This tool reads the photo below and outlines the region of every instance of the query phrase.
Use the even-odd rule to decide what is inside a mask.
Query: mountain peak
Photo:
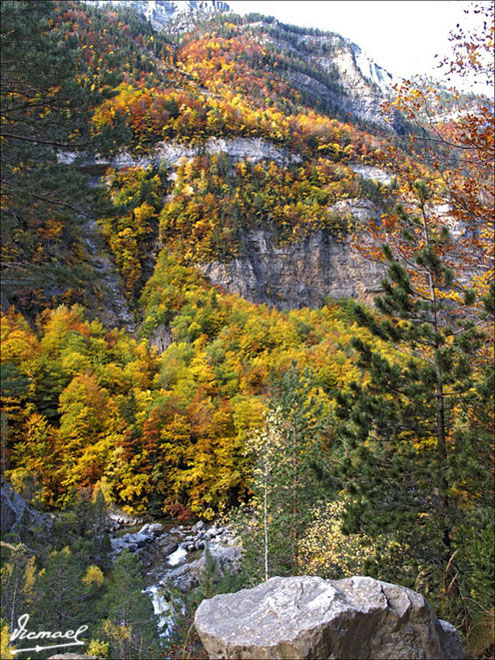
[[[155,30],[162,30],[170,20],[179,17],[189,17],[193,14],[197,13],[202,14],[213,14],[227,12],[231,11],[229,5],[221,0],[85,0],[90,4],[96,4],[101,7],[111,4],[124,4],[132,7],[149,20]]]

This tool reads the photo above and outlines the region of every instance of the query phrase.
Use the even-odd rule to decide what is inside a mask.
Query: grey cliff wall
[[[379,290],[384,271],[382,266],[365,260],[355,251],[344,237],[337,239],[328,232],[319,231],[281,246],[266,228],[243,234],[239,255],[227,264],[216,261],[200,264],[200,269],[213,285],[219,285],[227,292],[236,293],[250,301],[267,304],[282,309],[295,309],[307,306],[319,308],[327,298],[354,298],[370,304]],[[174,170],[182,159],[190,159],[202,153],[218,154],[225,153],[234,160],[249,159],[253,162],[272,160],[282,166],[301,162],[300,156],[261,138],[221,138],[211,138],[202,145],[189,145],[171,141],[158,143],[152,151],[137,158],[124,151],[110,160],[96,155],[88,155],[76,161],[76,155],[69,152],[59,153],[60,162],[71,163],[95,176],[97,184],[108,167],[120,168],[163,164],[170,168],[172,181],[176,176]],[[100,276],[101,300],[99,314],[105,326],[117,325],[133,331],[134,323],[125,298],[122,280],[106,252],[101,233],[95,222],[91,221],[85,225],[87,255]],[[369,201],[360,199],[338,201],[330,210],[336,215],[350,216],[364,227],[378,212]],[[392,178],[389,173],[379,168],[356,164],[351,166],[358,175],[389,185]],[[170,342],[170,336],[156,336],[152,342],[161,353]]]
[[[105,327],[110,328],[115,327],[124,328],[130,332],[135,332],[136,324],[128,304],[125,294],[125,286],[122,278],[116,266],[108,253],[108,249],[104,240],[101,229],[94,218],[86,218],[83,223],[85,252],[98,277],[96,292],[92,294],[88,292],[88,296],[97,312],[100,320]]]
[[[151,151],[141,156],[134,156],[124,150],[111,159],[93,154],[88,154],[79,158],[75,152],[62,151],[58,152],[58,161],[65,164],[72,164],[81,169],[101,176],[109,166],[118,170],[127,167],[148,167],[149,165],[174,167],[178,165],[182,158],[190,159],[202,154],[214,154],[225,153],[234,160],[250,159],[253,163],[265,159],[269,159],[281,165],[302,162],[302,157],[261,138],[221,138],[211,137],[201,145],[182,144],[173,140],[157,143]]]
[[[335,238],[327,232],[318,231],[299,241],[278,247],[274,244],[268,231],[259,230],[246,234],[241,255],[227,264],[216,262],[201,265],[201,270],[212,284],[219,285],[227,291],[238,294],[248,300],[258,303],[264,303],[282,309],[296,309],[304,307],[320,307],[326,298],[351,298],[370,303],[379,291],[384,267],[364,259],[354,251],[346,240]]]

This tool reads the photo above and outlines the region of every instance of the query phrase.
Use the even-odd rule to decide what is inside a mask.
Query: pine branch
[[[24,141],[37,144],[45,144],[51,146],[56,146],[66,148],[76,149],[88,146],[89,142],[81,144],[76,144],[62,143],[51,141],[44,140],[40,138],[36,138],[36,139],[14,134],[7,132],[2,133],[2,137],[9,137],[13,139]]]

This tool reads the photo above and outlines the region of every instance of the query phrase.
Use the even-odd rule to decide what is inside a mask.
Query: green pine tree
[[[94,604],[92,606],[92,590],[87,587],[83,580],[87,568],[80,553],[73,553],[68,546],[59,551],[52,551],[37,576],[34,587],[34,594],[29,612],[30,616],[30,624],[34,628],[65,631],[70,629],[74,630],[83,625],[94,625],[98,620],[95,615]]]
[[[143,591],[144,587],[139,559],[129,551],[124,550],[115,561],[112,579],[108,592],[103,600],[101,612],[103,620],[99,637],[110,643],[111,653],[110,657],[125,660],[151,659],[155,657],[157,641],[157,627],[150,598]]]
[[[493,490],[488,469],[491,443],[489,429],[493,395],[486,386],[491,368],[483,357],[486,337],[481,325],[487,320],[488,307],[483,308],[473,291],[455,277],[450,265],[456,256],[456,249],[448,230],[431,210],[429,189],[419,180],[414,185],[417,214],[396,209],[401,225],[401,251],[395,246],[383,248],[389,262],[387,277],[382,282],[383,294],[376,299],[377,312],[356,304],[351,305],[353,319],[377,337],[394,344],[396,358],[387,357],[360,339],[353,340],[365,378],[338,396],[336,415],[341,421],[339,436],[341,440],[340,474],[351,503],[346,513],[346,527],[349,532],[360,531],[375,537],[385,534],[409,548],[402,576],[386,575],[386,565],[369,567],[375,574],[433,590],[432,597],[455,598],[461,596],[463,526],[474,527],[479,510],[490,506]]]
[[[8,626],[10,631],[14,630],[21,615],[28,611],[31,601],[36,571],[34,557],[23,544],[14,545],[2,541],[1,550],[1,559],[2,563],[0,573],[1,586],[0,597],[0,617]]]
[[[115,74],[98,76],[89,70],[76,43],[65,38],[65,27],[60,15],[71,6],[67,3],[56,3],[37,0],[8,0],[1,3],[1,77],[0,98],[2,109],[2,122],[0,132],[2,143],[2,256],[1,265],[3,300],[33,313],[37,311],[42,300],[87,282],[91,272],[77,254],[82,252],[81,219],[89,216],[95,207],[103,203],[102,192],[89,187],[87,178],[71,166],[59,161],[60,152],[104,151],[113,148],[125,133],[119,130],[92,135],[90,121],[92,109],[111,93],[117,81]]]

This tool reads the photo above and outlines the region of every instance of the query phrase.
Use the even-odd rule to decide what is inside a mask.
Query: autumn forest
[[[269,575],[371,576],[418,589],[461,633],[471,658],[489,658],[493,652],[493,313],[493,105],[491,100],[420,79],[402,82],[385,94],[370,82],[358,92],[376,98],[375,116],[361,114],[337,64],[348,48],[339,35],[285,25],[260,15],[211,14],[157,31],[131,7],[70,1],[2,1],[1,128],[2,166],[1,477],[36,510],[56,521],[49,539],[28,528],[4,535],[2,549],[2,658],[9,658],[8,636],[19,613],[30,611],[35,622],[46,619],[51,581],[70,573],[72,604],[57,605],[71,623],[86,621],[75,604],[97,603],[91,626],[92,652],[106,658],[203,657],[182,630],[163,647],[148,630],[137,651],[131,627],[126,638],[111,607],[123,597],[126,575],[141,579],[133,559],[122,556],[113,567],[95,520],[101,507],[149,520],[224,522],[246,533],[242,585],[262,580],[263,538],[270,538]],[[270,242],[265,254],[292,255],[307,241],[322,242],[341,256],[342,268],[362,268],[363,294],[321,295],[318,304],[290,301],[290,290],[302,276],[296,264],[284,299],[267,284],[262,294],[240,295],[247,287],[241,276],[260,237]],[[469,36],[460,27],[440,71],[492,80],[493,6],[482,2],[474,10],[485,13],[485,32]],[[261,506],[269,494],[271,515],[263,520]]]

